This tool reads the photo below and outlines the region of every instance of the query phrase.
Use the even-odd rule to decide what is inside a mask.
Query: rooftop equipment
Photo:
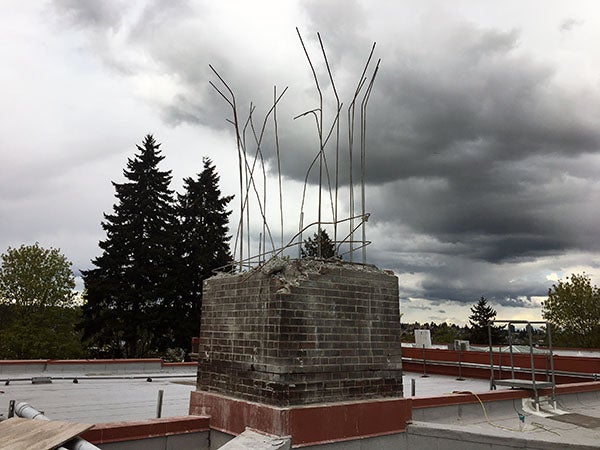
[[[414,330],[415,340],[415,348],[431,348],[432,346],[430,330],[426,329],[421,330]]]
[[[455,339],[453,349],[456,351],[469,351],[470,349],[470,341],[468,340],[461,340]]]
[[[552,343],[551,326],[548,322],[544,321],[510,320],[493,320],[488,323],[488,330],[490,357],[490,390],[494,390],[498,385],[530,390],[533,390],[535,406],[539,412],[540,403],[538,390],[544,388],[552,388],[551,400],[553,408],[556,409],[555,378],[553,351]],[[510,355],[511,379],[494,379],[494,356],[492,340],[492,326],[499,323],[507,324],[508,340],[508,347]],[[513,324],[521,325],[525,325],[529,343],[528,347],[530,356],[530,365],[531,380],[521,379],[515,378],[514,349],[512,334]],[[546,361],[551,366],[544,368],[546,381],[536,380],[536,373],[532,332],[533,328],[532,324],[543,325],[545,326],[548,345],[548,349]],[[499,363],[499,370],[500,378],[502,375],[502,368]]]

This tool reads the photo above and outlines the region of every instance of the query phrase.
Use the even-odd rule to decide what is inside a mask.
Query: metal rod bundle
[[[332,115],[325,114],[326,95],[306,45],[299,30],[295,29],[309,66],[318,98],[317,107],[297,115],[294,119],[313,117],[318,140],[318,148],[305,173],[300,209],[298,232],[294,237],[295,241],[284,245],[284,224],[280,145],[277,107],[287,89],[278,95],[277,88],[273,88],[273,102],[263,119],[260,129],[255,126],[255,106],[251,103],[245,122],[241,122],[235,94],[228,84],[211,64],[211,69],[218,79],[221,87],[210,80],[210,84],[231,107],[232,118],[227,120],[234,128],[238,158],[239,186],[239,220],[234,242],[234,258],[238,271],[263,263],[270,256],[282,255],[283,250],[297,245],[300,258],[304,232],[311,226],[316,226],[317,257],[322,257],[322,244],[324,225],[333,226],[333,241],[337,258],[346,255],[351,262],[355,251],[362,249],[362,264],[367,262],[366,246],[370,244],[366,235],[366,225],[369,215],[366,206],[366,151],[367,107],[379,68],[380,60],[376,63],[371,75],[367,76],[375,48],[374,43],[363,67],[347,111],[347,129],[348,173],[345,178],[340,174],[341,128],[340,117],[343,107],[321,36],[317,33],[320,50],[334,98],[335,110]],[[273,119],[275,156],[277,161],[280,225],[280,244],[277,250],[267,219],[267,172],[263,150],[266,126],[269,119]],[[311,180],[317,178],[316,221],[308,226],[304,226],[307,188]],[[357,139],[360,147],[360,214],[356,214],[354,167],[354,146]],[[347,178],[348,192],[348,218],[340,218],[340,187],[346,183],[342,180]],[[260,231],[251,231],[251,205],[257,205],[262,222]],[[250,236],[258,234],[258,253],[253,255]],[[348,233],[340,240],[339,225],[348,221]],[[332,218],[325,219],[327,207],[322,206],[328,196]],[[334,151],[333,180],[330,170],[332,156],[328,156],[330,148]],[[360,239],[354,236],[360,231]],[[259,177],[256,172],[263,172]]]

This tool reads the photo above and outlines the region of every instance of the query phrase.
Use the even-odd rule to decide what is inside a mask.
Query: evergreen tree
[[[98,244],[102,250],[102,255],[92,261],[95,268],[83,272],[86,291],[83,309],[83,323],[84,337],[96,348],[106,350],[113,356],[138,357],[151,355],[172,345],[173,336],[172,327],[178,324],[169,323],[164,313],[173,307],[174,235],[176,220],[173,193],[169,188],[172,172],[159,170],[158,165],[164,159],[153,137],[149,134],[137,148],[139,152],[133,159],[129,159],[124,174],[127,181],[123,183],[113,183],[117,200],[112,214],[105,214],[102,226],[108,236]]]
[[[222,196],[219,187],[219,177],[211,160],[204,157],[202,171],[196,179],[184,178],[184,193],[178,195],[178,210],[179,224],[177,234],[177,242],[179,255],[177,279],[178,306],[172,311],[181,320],[181,326],[177,331],[175,338],[179,347],[189,348],[191,336],[199,336],[203,281],[213,275],[214,270],[225,266],[231,262],[232,258],[229,247],[228,220],[231,211],[226,211],[227,204],[232,200],[233,196]]]
[[[471,326],[470,339],[471,343],[480,344],[489,344],[488,323],[496,318],[496,311],[487,303],[487,299],[481,297],[479,301],[473,306],[470,308],[472,313],[469,317],[469,321]],[[497,345],[500,341],[502,327],[492,326],[492,343]]]
[[[335,256],[335,244],[324,229],[320,229],[318,233],[314,233],[314,237],[304,240],[301,250],[301,258],[311,257],[330,258]],[[320,253],[318,252],[320,247]]]

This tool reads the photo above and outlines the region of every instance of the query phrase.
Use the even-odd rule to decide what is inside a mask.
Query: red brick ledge
[[[591,382],[583,382],[564,384],[558,385],[554,388],[557,395],[571,394],[574,393],[584,393],[589,392],[600,391],[600,381],[595,381]],[[541,395],[550,395],[552,390],[550,388],[540,389]]]
[[[195,362],[172,362],[166,363],[168,362],[163,362],[162,365],[164,367],[197,367],[199,363]]]
[[[4,365],[10,366],[19,365],[44,364],[49,365],[74,364],[88,364],[92,365],[103,364],[117,364],[140,363],[159,363],[164,367],[182,367],[197,366],[197,362],[176,362],[172,363],[166,362],[159,358],[131,358],[129,359],[66,359],[68,360],[54,359],[16,360],[0,360],[0,367]]]
[[[477,397],[472,393],[464,391],[459,391],[453,394],[431,397],[412,397],[412,408],[426,408],[474,403],[478,403],[477,396],[483,402],[489,402],[519,399],[531,397],[532,395],[531,391],[520,389],[500,390],[481,392],[476,393]],[[600,382],[580,382],[578,383],[563,384],[555,386],[555,394],[559,395],[600,391]],[[547,396],[552,394],[552,388],[539,389],[539,395]]]
[[[205,416],[185,416],[183,417],[174,417],[131,422],[120,422],[97,424],[92,428],[81,435],[82,438],[94,444],[98,444],[127,441],[182,434],[186,434],[198,432],[209,431],[210,418]]]
[[[279,408],[201,391],[191,392],[190,407],[190,414],[206,414],[211,416],[210,428],[236,435],[241,433],[248,427],[273,435],[284,436],[291,436],[293,447],[299,447],[399,433],[404,432],[412,417],[411,399],[407,398],[382,399]]]
[[[138,363],[162,363],[162,359],[158,358],[139,358],[137,359],[69,359],[65,360],[57,359],[48,359],[26,360],[0,360],[0,366],[5,365],[16,365],[39,364],[50,364],[48,365],[57,364],[115,364]]]
[[[290,433],[293,447],[300,447],[374,437],[405,432],[407,423],[412,419],[412,399],[386,399],[339,404],[333,404],[299,407],[290,409]]]
[[[529,397],[530,393],[525,390],[495,390],[497,391],[476,392],[477,397],[472,393],[465,391],[461,391],[451,394],[447,394],[442,396],[424,397],[412,397],[412,404],[413,408],[427,408],[458,405],[473,403],[478,403],[477,396],[483,402],[490,402],[510,400],[525,398]]]
[[[0,366],[5,365],[13,365],[32,364],[45,364],[50,360],[0,360]]]

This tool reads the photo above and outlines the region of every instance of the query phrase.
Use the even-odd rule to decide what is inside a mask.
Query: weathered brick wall
[[[290,262],[273,261],[262,269],[239,275],[217,276],[206,281],[204,288],[197,385],[197,389],[280,406],[398,396],[402,395],[401,352],[397,277],[373,267],[347,263],[306,260],[295,260]]]

